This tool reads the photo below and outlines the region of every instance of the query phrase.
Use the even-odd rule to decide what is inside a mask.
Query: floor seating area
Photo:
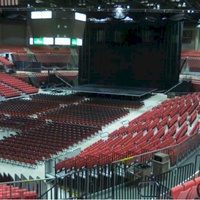
[[[4,137],[0,142],[0,159],[2,162],[34,168],[41,162],[43,162],[45,158],[48,158],[60,151],[67,149],[82,140],[92,136],[99,131],[101,127],[129,113],[128,109],[121,108],[122,100],[119,100],[119,107],[114,108],[105,106],[101,105],[91,106],[83,104],[85,100],[84,96],[79,96],[79,94],[62,95],[36,94],[31,96],[29,100],[21,99],[10,100],[1,102],[0,107],[0,128],[6,130],[14,130],[17,134],[12,134],[8,137]],[[106,154],[102,158],[106,159]],[[87,160],[92,160],[90,156]],[[79,162],[82,160],[80,156]],[[78,167],[78,162],[75,163]],[[87,163],[91,165],[91,162]]]
[[[3,101],[0,105],[0,113],[5,114],[15,115],[24,116],[36,114],[36,113],[45,111],[51,109],[59,107],[59,104],[55,102],[43,102],[20,99],[17,99],[13,100]]]
[[[77,125],[64,123],[54,122],[47,122],[39,125],[34,128],[28,129],[10,137],[7,137],[0,141],[0,158],[2,162],[18,165],[22,165],[28,167],[35,167],[39,162],[43,162],[44,158],[49,158],[58,152],[68,148],[78,142],[89,137],[100,129],[100,128],[82,125]]]
[[[32,86],[12,76],[8,74],[4,73],[0,73],[0,82],[2,82],[16,89],[20,90],[20,91],[25,93],[26,94],[31,94],[36,93],[38,92],[38,88]]]
[[[81,151],[79,155],[57,163],[55,167],[56,171],[67,170],[74,168],[78,168],[87,166],[91,166],[95,164],[103,164],[111,162],[116,158],[116,154],[119,160],[120,159],[130,156],[132,156],[162,148],[178,144],[188,138],[190,138],[191,144],[195,144],[195,140],[192,136],[199,128],[199,121],[197,116],[199,105],[200,92],[190,94],[163,101],[162,103],[129,122],[129,126],[124,126],[116,130],[109,134],[109,138],[105,140],[102,139],[98,141]],[[173,147],[168,153],[170,157],[171,164],[176,163],[176,151]],[[187,153],[184,142],[180,147],[179,155],[181,159]],[[151,159],[152,154],[151,155],[143,156],[139,162],[144,163]],[[86,166],[87,156],[91,158]],[[191,150],[194,145],[190,145]]]
[[[0,117],[0,125],[1,129],[7,130],[20,131],[28,130],[29,129],[40,125],[45,123],[45,121],[41,119],[31,117],[17,116],[7,116],[2,114]]]
[[[84,102],[83,104],[85,105],[92,106],[101,106],[115,108],[113,107],[120,108],[132,108],[136,109],[141,108],[144,104],[144,103],[140,101],[128,100],[113,99],[107,98],[93,98],[89,100]]]
[[[42,93],[35,95],[31,96],[31,99],[35,101],[40,101],[45,102],[43,101],[50,102],[55,102],[61,104],[69,104],[76,103],[84,101],[84,97],[83,96],[79,96],[75,94],[69,95],[59,95],[41,94]]]
[[[79,104],[80,105],[72,105],[65,107],[61,107],[57,109],[50,111],[48,111],[40,115],[40,118],[45,119],[49,119],[57,121],[60,121],[78,124],[83,124],[95,126],[103,126],[129,113],[129,111],[121,108],[111,108],[105,107],[91,106]]]
[[[172,198],[175,199],[194,199],[198,197],[199,197],[199,192],[196,191],[199,191],[200,187],[200,177],[198,177],[192,180],[190,180],[184,183],[179,185],[172,188],[171,187],[170,193]]]

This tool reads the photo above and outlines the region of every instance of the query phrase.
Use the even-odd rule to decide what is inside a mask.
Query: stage
[[[87,85],[74,86],[76,87],[69,88],[67,89],[73,92],[91,94],[99,94],[104,95],[121,96],[134,97],[138,98],[142,98],[156,91],[158,89],[153,88],[149,88],[131,87],[126,87],[128,88],[123,87],[107,86],[103,85],[89,84],[85,84]]]

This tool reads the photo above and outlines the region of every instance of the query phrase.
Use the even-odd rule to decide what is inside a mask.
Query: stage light
[[[126,9],[125,9],[120,5],[116,5],[118,6],[115,6],[113,13],[113,17],[117,19],[121,19],[125,18],[127,13]]]

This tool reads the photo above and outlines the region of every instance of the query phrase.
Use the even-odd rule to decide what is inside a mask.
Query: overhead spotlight
[[[105,3],[109,5],[110,4],[110,0],[106,0],[108,1]]]
[[[186,3],[184,2],[183,1],[182,7],[186,7]]]
[[[182,7],[181,2],[180,4],[179,2],[178,7]]]
[[[97,9],[99,12],[101,10],[101,6],[98,6]]]
[[[130,9],[130,5],[127,5],[126,8],[129,9]]]
[[[127,13],[126,9],[122,8],[124,7],[120,5],[119,5],[115,6],[115,7],[113,11],[113,17],[117,19],[121,19],[125,18]]]

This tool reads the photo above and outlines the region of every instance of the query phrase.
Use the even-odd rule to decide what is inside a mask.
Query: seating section
[[[198,57],[188,57],[187,59],[187,63],[190,71],[193,72],[199,72],[200,70],[200,58]]]
[[[37,80],[40,85],[42,82],[47,82],[48,80],[48,74],[46,73],[35,73],[34,76]]]
[[[191,50],[187,49],[189,50],[182,50],[181,55],[182,57],[193,56],[199,57],[200,55],[200,50]]]
[[[13,53],[12,55],[14,62],[17,61],[28,61],[28,57],[27,53],[22,53],[24,54],[18,53]]]
[[[182,50],[181,57],[182,55],[182,59],[185,59],[186,57],[186,63],[189,68],[189,71],[194,72],[199,72],[200,70],[200,51],[198,50]]]
[[[42,94],[36,94],[38,95],[33,95],[31,98],[32,100],[37,101],[48,102],[52,102],[62,104],[69,104],[81,102],[84,100],[84,97],[79,96],[74,94],[72,95],[58,95]]]
[[[84,101],[84,105],[93,106],[102,106],[114,108],[114,107],[119,108],[133,108],[137,109],[142,107],[144,104],[143,102],[130,100],[111,99],[109,98],[94,98],[89,100],[85,102]]]
[[[69,54],[70,52],[70,48],[68,47],[60,47],[44,46],[30,46],[29,49],[31,52],[36,53],[61,53],[65,54],[63,53]]]
[[[38,92],[38,88],[32,86],[12,76],[8,74],[4,73],[0,73],[0,81],[10,86],[23,92],[27,94],[37,93]]]
[[[29,83],[29,78],[28,74],[24,73],[20,73],[16,74],[11,75],[15,77],[16,77],[22,81],[28,83]]]
[[[71,71],[67,72],[60,72],[55,74],[57,75],[63,79],[67,81],[71,81],[72,80],[78,76],[78,71],[69,72]]]
[[[37,199],[37,195],[36,191],[29,191],[26,189],[20,189],[19,187],[11,186],[13,185],[0,184],[0,199]]]
[[[199,105],[200,93],[194,93],[163,101],[162,103],[129,122],[127,127],[122,127],[109,134],[108,139],[104,140],[102,139],[98,141],[81,151],[79,155],[65,160],[60,163],[57,163],[55,167],[57,172],[61,170],[68,170],[73,168],[91,166],[95,163],[100,165],[103,164],[131,156],[135,156],[139,163],[143,163],[147,162],[154,156],[150,154],[138,158],[136,155],[167,147],[172,147],[167,149],[165,153],[169,153],[171,165],[176,164],[176,155],[179,153],[179,159],[183,159],[186,154],[186,143],[183,141],[189,137],[191,145],[188,150],[191,151],[196,145],[195,137],[191,137],[199,130],[199,122],[197,118],[194,119],[193,114],[196,118],[196,111]],[[51,112],[45,116],[55,120],[57,113]],[[179,144],[181,143],[179,151],[177,153],[173,145]],[[62,111],[61,119],[69,115],[67,112]],[[191,118],[194,120],[190,127]],[[91,160],[87,160],[90,156]]]
[[[198,177],[193,180],[190,180],[180,185],[176,186],[172,188],[171,187],[170,193],[172,198],[175,199],[194,199],[199,197],[198,194],[197,190],[198,190],[199,185],[199,181],[195,181],[200,178]]]
[[[3,101],[0,105],[0,113],[4,114],[17,115],[24,116],[36,114],[36,113],[45,111],[51,109],[56,108],[60,105],[58,103],[50,102],[43,102],[27,100],[20,99],[16,99],[16,100]]]
[[[5,84],[0,82],[0,95],[1,95],[6,98],[14,97],[22,95],[21,94],[21,92]]]
[[[35,168],[38,163],[43,162],[44,158],[49,158],[58,152],[68,148],[79,141],[83,140],[85,138],[89,137],[101,128],[87,126],[83,125],[77,125],[64,123],[54,122],[47,122],[49,123],[40,124],[40,126],[34,128],[28,129],[10,137],[5,138],[2,140],[0,140],[0,157],[2,162],[10,163],[17,165],[22,165],[27,167],[31,167]]]
[[[68,63],[70,59],[70,54],[63,54],[49,53],[51,54],[47,53],[35,53],[35,57],[37,61],[42,63],[42,66],[49,67],[55,67],[53,66],[60,67],[67,66]]]
[[[1,45],[0,48],[0,52],[13,52],[22,53],[26,53],[26,49],[22,46],[18,46],[6,45]]]
[[[9,116],[4,115],[0,116],[0,127],[3,129],[9,130],[9,129],[17,131],[27,130],[34,127],[38,126],[45,123],[45,121],[40,119],[31,117],[15,116]]]
[[[78,124],[83,124],[97,126],[103,126],[129,113],[129,111],[121,108],[113,108],[92,106],[80,104],[78,105],[70,105],[66,107],[61,107],[57,109],[50,111],[48,111],[40,115],[40,118],[47,119],[49,119],[57,121],[73,123]]]

